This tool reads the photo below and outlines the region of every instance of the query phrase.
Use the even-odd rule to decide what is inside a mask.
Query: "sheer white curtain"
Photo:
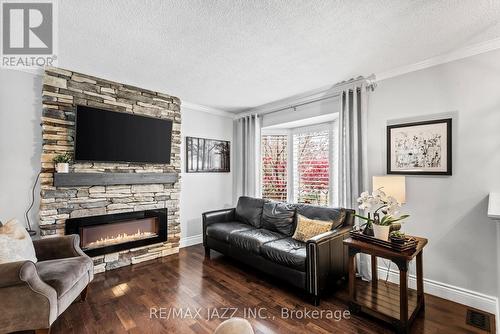
[[[256,114],[242,117],[235,120],[233,125],[234,129],[234,145],[233,149],[234,155],[234,167],[233,176],[234,180],[233,187],[233,191],[235,200],[242,195],[247,196],[260,197],[261,191],[260,187],[261,163],[260,155],[261,137],[261,117]]]
[[[361,192],[368,189],[367,156],[367,116],[369,87],[372,88],[368,81],[359,79],[351,84],[343,84],[341,91],[339,122],[339,139],[338,143],[339,165],[338,178],[339,192],[338,197],[340,207],[351,208],[358,211],[357,198]],[[365,279],[371,279],[370,258],[362,254],[358,258],[358,272]]]

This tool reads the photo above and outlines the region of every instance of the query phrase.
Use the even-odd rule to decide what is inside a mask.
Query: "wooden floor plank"
[[[205,318],[210,309],[237,308],[235,315],[241,317],[248,314],[247,309],[261,309],[264,318],[248,317],[256,333],[337,333],[358,334],[393,333],[392,329],[382,322],[360,315],[338,321],[327,319],[282,318],[282,310],[334,310],[342,311],[347,310],[347,290],[343,288],[322,300],[320,307],[315,307],[303,300],[303,294],[277,280],[264,275],[257,271],[212,251],[212,259],[205,259],[201,245],[180,249],[179,254],[118,269],[97,275],[91,285],[86,302],[76,302],[56,320],[52,328],[52,334],[81,333],[187,333],[210,334],[225,318]],[[426,294],[426,310],[417,317],[411,333],[486,333],[465,324],[466,307]],[[202,310],[202,318],[150,318],[151,308],[169,310],[186,308]]]

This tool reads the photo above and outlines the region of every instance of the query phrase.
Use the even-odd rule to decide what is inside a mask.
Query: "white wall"
[[[407,176],[407,203],[404,208],[411,216],[404,228],[407,233],[427,237],[430,241],[424,252],[424,277],[429,279],[492,296],[499,296],[499,241],[496,230],[498,223],[493,223],[487,216],[487,197],[490,190],[500,190],[500,50],[487,53],[381,81],[369,101],[368,150],[369,175],[383,175],[386,171],[386,127],[388,123],[412,121],[451,115],[453,119],[453,176]]]
[[[181,186],[181,199],[180,203],[181,211],[181,246],[201,242],[202,227],[201,216],[202,212],[230,207],[233,205],[232,187],[233,183],[232,172],[228,173],[185,173],[185,137],[187,136],[214,139],[227,140],[231,142],[231,171],[233,167],[233,156],[234,152],[232,148],[233,132],[233,122],[232,118],[194,110],[182,106],[182,118],[181,127],[182,143],[181,147],[182,163]]]
[[[31,188],[40,169],[41,141],[41,94],[42,88],[41,77],[24,72],[1,69],[0,74],[0,220],[5,221],[11,218],[16,218],[20,221],[25,223],[24,213],[31,202]],[[39,201],[39,187],[35,191],[35,203],[30,216],[34,226],[38,228],[37,220]]]

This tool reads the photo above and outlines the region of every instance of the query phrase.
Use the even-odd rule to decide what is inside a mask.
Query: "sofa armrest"
[[[206,212],[202,214],[202,217],[204,225],[208,225],[215,222],[223,222],[234,221],[235,217],[235,208],[227,208],[229,209],[224,209]]]
[[[319,244],[330,241],[330,240],[341,237],[350,232],[352,228],[352,226],[342,226],[337,229],[320,234],[307,240],[307,243],[312,243]]]
[[[36,269],[33,262],[29,261],[19,261],[1,264],[0,265],[0,288],[11,286],[15,285],[24,284],[26,278],[32,275],[36,274]]]
[[[53,292],[56,303],[57,301],[56,293],[53,288],[41,280],[41,279],[38,275],[37,269],[34,263],[30,261],[18,261],[15,262],[0,264],[0,288],[10,287],[18,285],[27,285],[34,291],[50,297]]]
[[[33,241],[34,246],[37,258],[40,261],[50,260],[64,258],[82,256],[87,256],[81,249],[79,243],[80,243],[80,239],[78,235],[74,234],[75,235],[69,235],[53,237],[46,238]]]
[[[58,316],[58,300],[56,290],[42,280],[39,276],[35,264],[30,261],[19,261],[16,262],[0,264],[0,296],[2,313],[0,311],[0,330],[9,332],[29,329],[34,328],[49,328]]]
[[[206,230],[207,226],[213,223],[220,222],[225,222],[234,221],[235,217],[235,208],[227,208],[229,209],[224,209],[206,212],[202,213],[203,243],[204,246],[207,247],[206,238]]]
[[[318,298],[322,291],[328,290],[339,279],[347,275],[347,264],[348,258],[343,244],[343,240],[349,237],[349,233],[352,228],[351,226],[342,226],[335,230],[323,233],[306,241],[307,265],[306,270],[307,283],[306,287],[309,293]]]

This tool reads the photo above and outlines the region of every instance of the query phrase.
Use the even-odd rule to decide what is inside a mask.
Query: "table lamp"
[[[384,176],[373,176],[372,181],[373,187],[373,191],[382,188],[386,195],[394,197],[398,202],[402,204],[406,203],[406,197],[405,176],[398,176],[386,175]]]

